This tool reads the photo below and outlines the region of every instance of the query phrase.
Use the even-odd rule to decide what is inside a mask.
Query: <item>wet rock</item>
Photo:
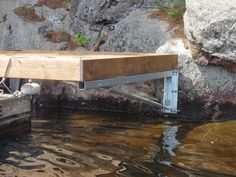
[[[167,32],[167,27],[168,25],[164,22],[157,19],[153,19],[149,18],[150,14],[156,10],[141,10],[137,10],[133,12],[128,16],[115,25],[114,26],[114,30],[108,32],[108,40],[105,44],[101,46],[101,50],[108,51],[117,51],[121,52],[125,51],[134,52],[154,52],[156,49],[156,47],[163,45],[167,40],[171,38],[170,32]]]
[[[234,128],[236,124],[236,121],[228,121],[230,122],[225,122],[211,123],[199,126],[195,128],[187,134],[183,141],[176,150],[176,156],[173,156],[172,159],[173,163],[181,168],[196,171],[207,173],[212,173],[224,175],[230,175],[235,176],[236,174],[235,170],[236,166],[236,160],[235,162],[236,157],[235,148],[236,143],[235,136],[236,132]]]
[[[84,91],[78,90],[77,83],[67,82],[59,82],[43,81],[41,85],[42,89],[41,94],[37,98],[38,102],[44,106],[52,106],[56,107],[60,101],[60,106],[63,110],[67,110],[68,108],[76,110],[104,111],[113,112],[118,112],[135,113],[153,115],[153,114],[158,115],[160,114],[160,109],[132,99],[126,97],[121,95],[115,94],[106,89],[92,89]],[[115,88],[121,90],[131,93],[143,96],[144,97],[148,97],[147,93],[151,92],[151,88],[146,85],[124,85],[120,86],[116,86]]]
[[[184,16],[185,28],[186,33],[187,37],[191,43],[195,45],[201,50],[208,53],[211,56],[219,58],[221,60],[225,60],[236,64],[236,1],[223,1],[219,0],[213,1],[205,0],[201,1],[189,0],[187,2],[186,12]]]

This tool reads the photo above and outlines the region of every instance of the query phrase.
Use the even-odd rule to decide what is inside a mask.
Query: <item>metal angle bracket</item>
[[[97,80],[91,81],[87,81],[79,82],[78,87],[81,90],[91,89],[95,88],[108,87],[116,85],[127,84],[132,83],[139,82],[147,80],[152,80],[164,78],[173,76],[172,75],[172,71],[164,71],[166,72],[161,72],[144,74],[128,76],[118,77],[107,79]]]
[[[178,81],[179,71],[177,70],[171,70],[173,71],[168,71],[153,73],[144,74],[129,76],[119,77],[107,79],[98,80],[88,81],[79,82],[78,85],[79,90],[84,90],[97,88],[110,87],[116,85],[126,84],[145,81],[146,80],[154,80],[164,78],[164,84],[163,105],[163,110],[161,110],[165,113],[170,113],[174,114],[177,113],[177,109],[178,89]]]

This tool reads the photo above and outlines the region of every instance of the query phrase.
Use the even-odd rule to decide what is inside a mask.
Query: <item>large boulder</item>
[[[199,109],[207,114],[208,114],[207,110],[208,111],[214,112],[218,114],[219,109],[218,105],[224,105],[229,103],[236,106],[236,79],[236,73],[231,73],[221,67],[217,66],[200,66],[192,56],[190,50],[185,48],[183,43],[181,39],[172,39],[166,43],[162,46],[158,48],[157,53],[179,53],[179,69],[180,73],[179,86],[180,91],[179,98],[179,102],[187,102],[194,105],[194,104],[199,105],[200,103]],[[195,106],[196,109],[198,106]]]
[[[156,11],[155,9],[151,10],[147,10],[139,9],[141,10],[136,10],[132,12],[125,18],[116,24],[113,31],[108,31],[109,40],[101,47],[101,50],[108,51],[116,51],[121,52],[125,51],[134,52],[155,52],[156,48],[164,44],[167,40],[171,38],[171,33],[167,31],[168,25],[162,21],[157,19],[153,19],[149,18],[149,15]]]
[[[78,7],[78,16],[82,19],[92,24],[97,23],[105,22],[109,23],[113,23],[117,22],[122,18],[128,15],[129,12],[134,9],[141,6],[143,4],[143,0],[135,0],[137,1],[131,0],[89,0],[91,1],[85,0],[81,0]]]
[[[195,45],[202,51],[207,52],[210,56],[214,57],[231,62],[236,63],[236,1],[231,1],[213,0],[215,1],[207,0],[203,0],[199,1],[193,0],[188,0],[186,5],[186,12],[184,16],[185,29],[187,37],[191,43]]]
[[[77,14],[79,18],[90,23],[90,24],[103,23],[109,23],[113,24],[118,22],[122,19],[126,17],[132,11],[142,7],[147,8],[154,8],[161,2],[170,3],[168,2],[173,2],[176,0],[89,0],[91,1],[85,0],[81,0],[79,3],[78,7]]]

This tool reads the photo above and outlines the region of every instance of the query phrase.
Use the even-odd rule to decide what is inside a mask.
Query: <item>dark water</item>
[[[3,139],[0,140],[0,176],[38,176],[42,177],[53,176],[74,176],[89,177],[98,176],[102,177],[125,176],[135,177],[168,176],[178,177],[191,176],[236,176],[236,121],[220,122],[200,124],[180,123],[169,121],[158,122],[158,118],[152,118],[118,115],[101,115],[71,114],[69,115],[64,115],[59,118],[51,115],[42,115],[32,120],[32,130],[31,134],[22,135],[18,137]]]

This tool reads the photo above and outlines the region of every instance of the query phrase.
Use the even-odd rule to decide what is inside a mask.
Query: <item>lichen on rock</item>
[[[194,0],[188,0],[186,5],[187,5],[186,12],[184,16],[185,27],[186,35],[190,42],[198,46],[201,51],[207,52],[210,56],[219,58],[221,60],[226,60],[233,63],[236,63],[236,1],[227,1],[217,0],[213,1],[207,0],[198,1]]]
[[[14,13],[20,17],[22,17],[25,21],[34,22],[42,22],[46,19],[44,17],[40,16],[37,14],[36,13],[34,9],[35,8],[19,7],[15,9],[14,8]]]
[[[68,32],[62,31],[49,31],[45,33],[44,36],[46,39],[47,37],[47,40],[55,43],[68,42],[72,39],[71,38],[70,34],[66,33]]]
[[[38,6],[44,6],[44,5],[48,7],[53,9],[62,8],[66,8],[68,6],[69,2],[69,0],[38,0],[37,5]]]

